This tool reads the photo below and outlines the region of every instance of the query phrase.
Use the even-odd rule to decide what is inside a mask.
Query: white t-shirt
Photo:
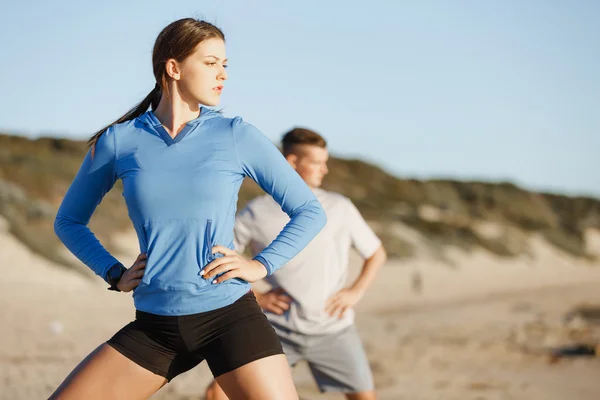
[[[266,312],[269,321],[293,331],[309,335],[334,333],[352,324],[354,320],[354,310],[348,310],[342,319],[329,316],[325,311],[326,301],[345,286],[348,270],[349,249],[352,245],[364,259],[371,257],[380,246],[381,242],[349,199],[339,194],[319,189],[312,189],[323,207],[328,220],[324,229],[300,253],[284,266],[266,279],[274,287],[283,288],[293,299],[290,309],[282,316]],[[236,250],[241,253],[248,246],[253,254],[257,254],[274,240],[290,218],[285,214],[271,196],[265,195],[252,200],[237,216],[234,232]]]

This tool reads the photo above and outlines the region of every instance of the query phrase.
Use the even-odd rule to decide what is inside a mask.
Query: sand
[[[484,252],[466,253],[454,250],[445,253],[445,262],[428,255],[427,249],[411,231],[403,233],[420,245],[416,259],[389,261],[357,309],[357,323],[373,368],[380,399],[502,400],[507,399],[542,400],[567,399],[590,400],[600,398],[600,359],[569,359],[550,365],[544,349],[565,342],[576,327],[564,325],[563,318],[570,309],[583,303],[600,305],[600,264],[574,259],[552,248],[540,238],[533,236],[528,239],[532,250],[530,256],[511,260],[494,257]],[[0,400],[45,399],[83,357],[134,317],[131,295],[107,291],[100,279],[91,279],[52,263],[33,254],[7,232],[6,222],[0,219],[0,325],[3,329],[0,344]],[[211,377],[206,365],[202,365],[176,379],[156,394],[152,399],[200,399]],[[319,394],[304,364],[294,370],[294,378],[302,399],[341,399],[339,395]],[[136,257],[136,240],[129,234],[123,236],[122,260],[129,263]],[[589,231],[590,251],[600,251],[600,233]],[[596,331],[585,323],[583,328],[588,336]],[[357,274],[359,264],[354,256],[352,274]]]

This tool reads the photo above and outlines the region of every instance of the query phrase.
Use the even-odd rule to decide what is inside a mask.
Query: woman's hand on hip
[[[249,260],[241,256],[235,251],[223,246],[214,246],[211,253],[222,253],[224,257],[217,258],[211,262],[201,271],[201,275],[208,280],[219,274],[225,273],[213,281],[213,283],[220,283],[229,279],[236,278],[240,278],[248,282],[254,282],[264,278],[267,274],[267,269],[261,262],[254,260]]]
[[[141,281],[144,274],[147,260],[147,255],[143,253],[140,253],[137,258],[133,265],[123,273],[120,279],[117,284],[118,289],[123,292],[129,292],[137,287]]]

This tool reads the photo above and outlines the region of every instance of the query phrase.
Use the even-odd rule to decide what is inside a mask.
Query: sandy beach
[[[521,399],[525,400],[600,399],[600,358],[573,358],[550,364],[546,348],[568,343],[576,333],[594,341],[598,328],[580,320],[566,324],[564,317],[572,309],[583,304],[600,305],[600,263],[570,258],[536,237],[530,237],[531,255],[517,259],[498,258],[484,252],[466,253],[454,250],[446,253],[445,261],[429,257],[422,247],[416,257],[406,261],[390,260],[357,310],[357,324],[364,341],[374,372],[380,399],[399,400],[485,400]],[[131,295],[109,292],[99,279],[91,279],[36,256],[10,235],[5,221],[0,221],[0,324],[3,328],[0,344],[0,400],[45,399],[83,357],[134,317]],[[153,399],[200,399],[211,377],[205,364],[167,384]],[[342,399],[339,395],[319,394],[305,366],[301,365],[293,372],[301,399]],[[124,235],[122,261],[129,262],[135,258],[136,242],[130,235]],[[600,250],[600,234],[591,231],[588,236],[590,251]],[[354,256],[352,274],[357,274],[359,264]]]

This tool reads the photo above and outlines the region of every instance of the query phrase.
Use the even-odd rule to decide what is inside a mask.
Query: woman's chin
[[[206,98],[202,99],[197,103],[204,105],[204,106],[213,107],[218,106],[220,102],[220,98],[213,99],[207,98],[209,99]]]

